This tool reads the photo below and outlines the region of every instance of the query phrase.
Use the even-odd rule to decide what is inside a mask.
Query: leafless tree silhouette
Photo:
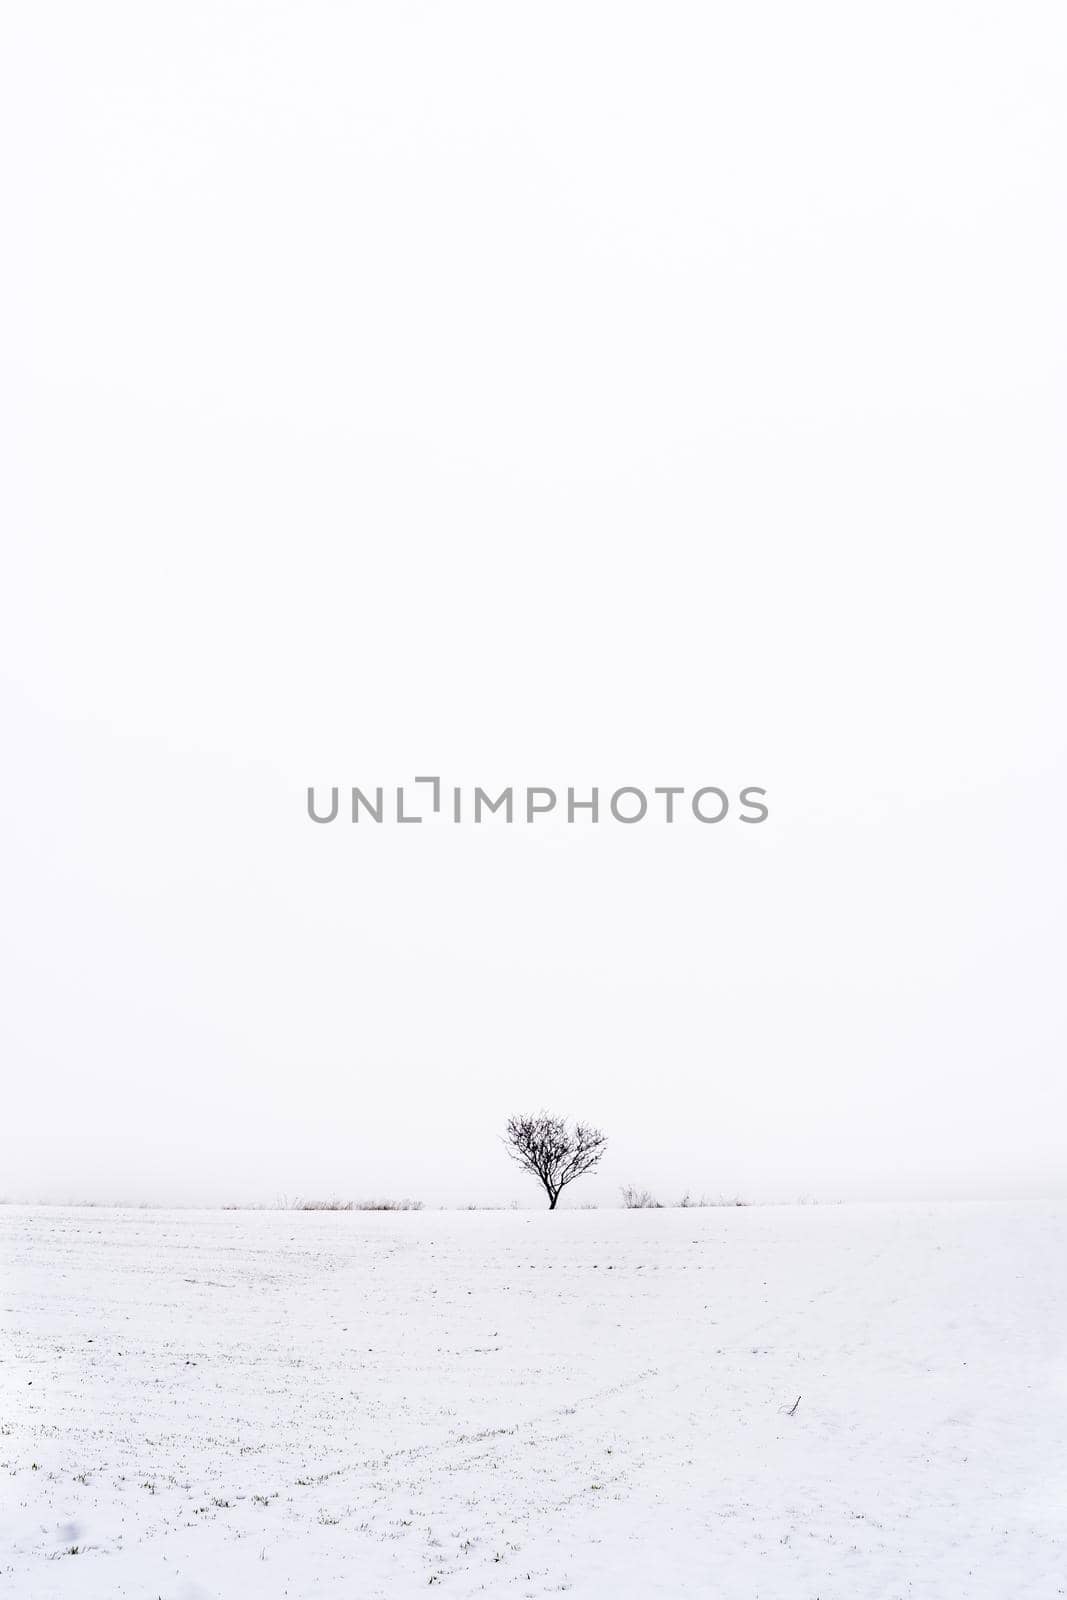
[[[542,1112],[536,1115],[517,1115],[509,1118],[504,1140],[509,1156],[540,1181],[547,1194],[550,1209],[555,1209],[562,1189],[577,1178],[592,1170],[601,1160],[608,1141],[601,1130],[577,1122],[569,1131],[565,1119]]]

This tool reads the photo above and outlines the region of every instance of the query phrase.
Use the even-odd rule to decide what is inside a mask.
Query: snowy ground
[[[894,1205],[643,1212],[339,1214],[0,1209],[0,1592],[21,1597],[265,1600],[419,1595],[433,1585],[454,1596],[700,1597],[745,1600],[1038,1600],[1067,1593],[1067,1209],[1060,1206]]]

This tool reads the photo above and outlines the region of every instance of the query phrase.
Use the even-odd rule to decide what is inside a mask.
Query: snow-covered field
[[[409,1596],[435,1585],[454,1596],[716,1597],[776,1600],[1038,1600],[1067,1592],[1067,1208],[920,1204],[707,1210],[372,1214],[0,1208],[0,1592],[31,1600],[68,1596],[178,1600]]]

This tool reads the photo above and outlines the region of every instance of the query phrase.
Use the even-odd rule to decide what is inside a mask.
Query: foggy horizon
[[[476,4],[453,11],[194,7],[172,26],[138,7],[15,7],[4,99],[21,155],[10,177],[9,362],[8,576],[0,600],[0,670],[9,776],[0,797],[5,908],[0,1197],[16,1200],[272,1201],[278,1194],[538,1204],[497,1144],[508,1114],[542,1107],[596,1121],[612,1141],[602,1170],[563,1202],[616,1204],[620,1184],[767,1200],[1063,1194],[1064,716],[1062,377],[1065,216],[1055,205],[1064,113],[1038,13],[1003,24],[934,5],[864,22],[846,9],[651,13],[583,6],[540,23]],[[520,786],[766,789],[765,822],[533,822],[409,826],[308,820],[307,787],[408,785],[426,773],[463,788]]]

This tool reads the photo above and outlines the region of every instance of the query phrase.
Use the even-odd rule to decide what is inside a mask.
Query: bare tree
[[[565,1119],[542,1112],[534,1116],[518,1115],[509,1118],[504,1140],[509,1156],[540,1181],[548,1196],[550,1209],[555,1209],[562,1188],[591,1170],[601,1161],[608,1140],[601,1130],[577,1122],[569,1131]]]

